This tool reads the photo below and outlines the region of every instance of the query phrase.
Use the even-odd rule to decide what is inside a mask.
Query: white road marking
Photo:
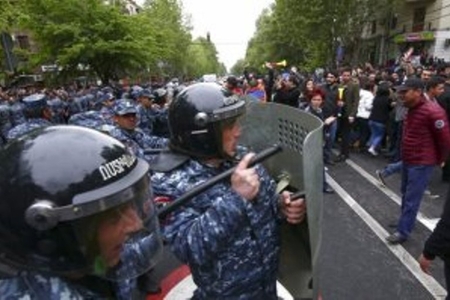
[[[377,179],[351,160],[347,158],[346,163],[367,180],[370,182],[391,199],[401,207],[401,198],[397,194],[387,187],[381,184]],[[440,218],[429,218],[424,216],[420,211],[417,216],[417,220],[432,232],[436,226],[436,225]]]
[[[170,291],[164,298],[166,300],[172,300],[189,299],[193,296],[196,286],[192,278],[192,275],[188,275],[174,287]],[[277,292],[279,299],[286,300],[295,300],[292,296],[282,284],[277,281]]]
[[[332,177],[326,174],[326,179],[328,183],[336,192],[340,197],[369,227],[379,238],[385,245],[415,277],[429,292],[435,299],[445,299],[447,292],[433,277],[426,274],[421,270],[418,263],[414,257],[412,257],[406,249],[400,245],[390,245],[385,239],[389,234],[386,230],[345,191]]]

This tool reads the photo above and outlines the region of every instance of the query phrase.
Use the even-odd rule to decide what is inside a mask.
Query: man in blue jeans
[[[403,161],[401,190],[402,194],[401,215],[395,232],[385,239],[391,244],[397,244],[402,243],[407,240],[414,226],[416,217],[419,210],[422,197],[430,179],[434,166],[442,164],[446,159],[450,151],[450,132],[447,117],[444,110],[437,104],[426,100],[423,94],[423,82],[419,79],[413,78],[405,81],[403,85],[397,87],[396,90],[408,111],[404,121],[402,144],[401,148]]]

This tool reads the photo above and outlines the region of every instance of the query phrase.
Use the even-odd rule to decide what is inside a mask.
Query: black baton
[[[169,214],[192,198],[203,192],[216,184],[221,181],[231,176],[234,171],[235,171],[236,167],[234,167],[212,178],[211,179],[196,186],[191,190],[184,194],[180,197],[169,204],[161,208],[158,212],[158,217],[165,218]],[[251,160],[248,167],[251,167],[278,153],[282,151],[281,146],[277,145],[268,148],[255,155]]]

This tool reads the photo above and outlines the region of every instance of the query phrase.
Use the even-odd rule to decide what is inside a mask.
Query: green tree
[[[186,63],[186,53],[191,42],[190,28],[189,23],[185,20],[180,2],[176,0],[154,0],[145,2],[144,11],[141,15],[142,23],[146,25],[142,28],[147,28],[147,33],[150,37],[146,48],[151,49],[151,56],[150,60],[152,69],[163,75],[178,75],[184,71]]]
[[[256,31],[254,35],[248,43],[246,53],[245,60],[248,65],[258,69],[262,66],[265,61],[271,61],[276,58],[277,55],[275,46],[270,39],[272,35],[271,31],[272,23],[274,19],[271,14],[271,9],[265,9],[260,16],[256,22]]]
[[[0,3],[1,3],[0,16],[0,32],[7,32],[16,26],[19,18],[21,14],[21,9],[20,9],[22,2],[22,0],[2,0]]]
[[[87,66],[96,73],[103,82],[107,82],[111,79],[117,79],[119,74],[130,72],[146,62],[148,58],[148,53],[145,46],[145,39],[139,38],[134,18],[122,14],[119,8],[104,4],[97,0],[25,0],[25,10],[27,18],[23,18],[23,25],[32,31],[32,35],[39,45],[39,51],[33,59],[36,64],[56,64],[63,69],[63,74],[75,74],[81,65]]]
[[[286,59],[290,65],[297,65],[301,69],[310,71],[319,66],[333,65],[335,61],[336,49],[339,45],[345,47],[346,57],[345,63],[354,64],[358,63],[361,50],[363,29],[374,20],[389,20],[399,0],[277,0],[270,10],[264,10],[257,22],[256,31],[247,48],[246,61],[253,66],[259,66],[265,61],[277,61]]]
[[[226,70],[225,66],[218,61],[217,55],[217,51],[214,44],[203,37],[199,37],[193,41],[188,48],[187,54],[186,56],[187,60],[186,65],[186,73],[189,76],[195,77],[197,78],[205,74],[209,74],[213,73],[218,74],[224,74]]]
[[[231,74],[243,74],[247,66],[247,61],[246,63],[245,59],[240,59],[233,65],[230,71]]]

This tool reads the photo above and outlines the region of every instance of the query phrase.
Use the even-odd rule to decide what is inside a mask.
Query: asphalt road
[[[429,187],[431,194],[424,196],[415,228],[409,240],[401,245],[388,245],[384,238],[395,230],[387,225],[397,222],[400,211],[400,174],[395,174],[387,179],[387,188],[380,185],[375,176],[375,170],[383,167],[388,161],[382,157],[373,157],[368,154],[353,153],[348,161],[328,167],[329,182],[337,193],[324,196],[322,234],[322,242],[319,268],[320,272],[320,289],[324,300],[381,299],[400,299],[411,300],[444,299],[446,294],[442,262],[437,258],[433,265],[432,276],[428,276],[421,271],[417,262],[424,243],[440,216],[449,186],[440,180],[440,170],[436,168]]]

